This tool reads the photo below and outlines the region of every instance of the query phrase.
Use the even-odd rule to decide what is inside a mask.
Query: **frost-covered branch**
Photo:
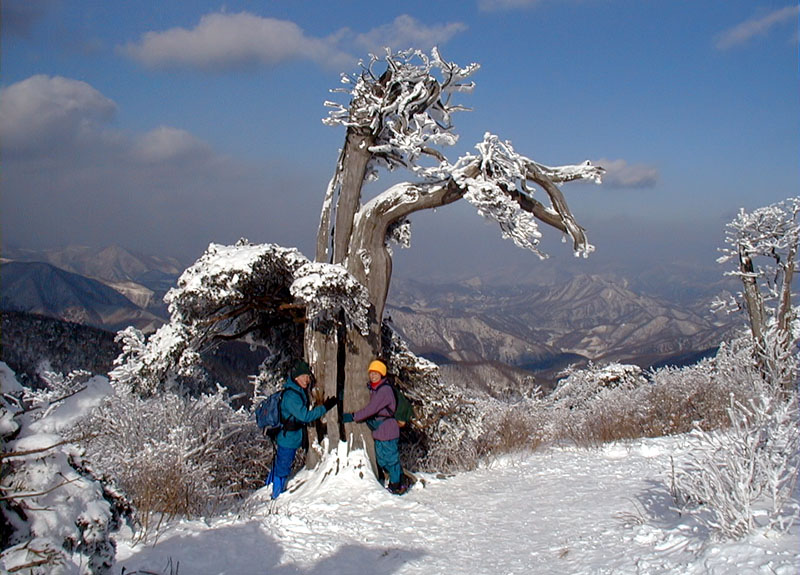
[[[362,71],[357,77],[342,75],[342,83],[350,87],[333,91],[349,94],[349,103],[325,102],[326,106],[332,108],[324,123],[333,126],[339,125],[369,133],[374,137],[369,150],[374,160],[388,168],[403,167],[414,170],[420,157],[428,155],[438,160],[444,159],[437,147],[455,144],[457,137],[452,131],[451,115],[466,108],[450,103],[453,93],[471,91],[474,85],[466,80],[480,68],[476,63],[463,68],[442,58],[435,47],[430,56],[419,50],[411,50],[394,53],[388,50],[383,58],[372,54],[368,63],[361,63]],[[376,72],[377,65],[386,66],[382,72]]]
[[[503,141],[488,132],[477,146],[480,156],[467,155],[462,158],[450,169],[456,181],[466,189],[465,198],[477,208],[480,214],[498,222],[505,237],[509,237],[519,246],[545,257],[537,250],[541,234],[538,228],[537,219],[562,231],[572,237],[575,254],[586,257],[595,249],[589,244],[584,231],[573,218],[561,191],[555,183],[583,179],[589,179],[599,183],[604,170],[587,162],[580,165],[552,168],[541,165],[517,153],[509,141]],[[534,190],[530,183],[540,186],[549,195],[550,207],[533,198]]]
[[[322,263],[308,263],[298,270],[290,289],[292,295],[306,306],[307,314],[307,321],[316,324],[325,322],[334,323],[340,311],[343,311],[349,328],[354,328],[365,334],[369,331],[368,317],[369,297],[367,290],[341,266]]]

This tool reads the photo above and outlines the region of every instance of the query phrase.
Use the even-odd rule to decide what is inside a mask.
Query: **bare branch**
[[[0,460],[5,460],[19,457],[23,457],[40,453],[42,453],[72,442],[68,440],[65,440],[46,447],[23,451],[13,451],[0,453]]]
[[[64,486],[80,480],[80,476],[70,480],[67,480],[47,490],[38,492],[20,493],[13,493],[12,495],[0,496],[0,501],[3,501],[19,499],[37,497],[42,496],[50,493]],[[0,491],[8,492],[12,490],[7,487],[0,486]]]

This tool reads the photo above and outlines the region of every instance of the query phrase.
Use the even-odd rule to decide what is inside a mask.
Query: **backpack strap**
[[[296,431],[305,428],[305,425],[298,421],[292,416],[284,418],[282,408],[282,403],[284,395],[286,391],[291,391],[300,396],[303,401],[307,399],[297,390],[293,388],[284,388],[281,393],[281,403],[279,413],[282,426],[285,431]]]

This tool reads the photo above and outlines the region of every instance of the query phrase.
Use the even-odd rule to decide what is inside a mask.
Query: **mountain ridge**
[[[493,285],[478,278],[456,283],[429,283],[394,277],[386,309],[387,318],[408,342],[413,351],[450,368],[445,370],[464,378],[469,373],[496,380],[491,387],[497,391],[530,379],[531,374],[542,382],[553,382],[560,370],[573,363],[621,361],[646,366],[687,361],[711,352],[734,326],[730,319],[713,317],[702,300],[688,306],[637,292],[628,280],[611,275],[582,274],[551,283]],[[166,305],[157,302],[169,288],[175,285],[180,271],[175,261],[137,255],[115,247],[98,250],[71,247],[62,253],[52,250],[42,256],[76,270],[106,276],[100,279],[74,274],[94,283],[86,283],[50,270],[53,279],[21,284],[4,281],[13,276],[4,270],[3,309],[16,298],[23,300],[61,285],[66,276],[72,289],[85,292],[84,297],[102,292],[107,300],[117,302],[115,311],[99,296],[83,300],[73,293],[73,297],[84,305],[63,306],[71,310],[15,303],[10,309],[22,309],[113,330],[131,323],[149,332],[168,319]],[[32,258],[36,252],[19,250],[5,255]],[[98,286],[124,297],[118,301]],[[13,298],[7,291],[19,291]],[[15,262],[20,265],[34,262]]]
[[[20,262],[12,261],[0,265],[3,280],[0,286],[0,306],[4,310],[27,312],[114,331],[131,324],[149,331],[162,322],[157,316],[137,305],[114,289],[94,279],[62,269],[45,262]]]

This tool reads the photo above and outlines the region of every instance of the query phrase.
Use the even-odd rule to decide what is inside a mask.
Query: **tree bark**
[[[347,132],[345,143],[338,160],[336,171],[329,185],[320,221],[317,238],[317,261],[344,265],[350,254],[353,220],[360,206],[361,192],[371,154],[369,150],[373,137],[351,127]],[[345,411],[351,411],[364,405],[368,399],[368,391],[348,381],[340,382],[337,376],[343,372],[345,378],[354,377],[355,373],[347,360],[342,371],[338,358],[339,345],[347,345],[347,358],[354,353],[361,355],[366,353],[363,345],[348,334],[347,341],[341,342],[336,330],[321,332],[308,328],[305,339],[306,355],[319,385],[323,387],[326,397],[338,397],[344,388],[342,405]],[[338,409],[328,412],[326,430],[332,450],[344,438],[340,437],[340,414]],[[346,427],[346,436],[354,435],[354,441],[361,440],[370,455],[370,460],[374,461],[372,438],[363,424],[356,428]],[[307,462],[310,467],[317,463],[313,455]]]
[[[757,349],[757,353],[763,353],[765,350],[765,342],[764,337],[766,326],[765,314],[763,301],[757,283],[757,277],[754,268],[751,255],[741,246],[739,248],[739,265],[744,289],[743,289],[745,304],[747,311],[753,339]]]

